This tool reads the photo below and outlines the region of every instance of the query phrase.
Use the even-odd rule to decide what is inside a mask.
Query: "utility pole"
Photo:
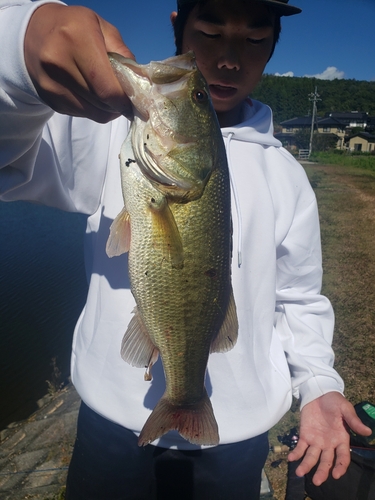
[[[309,148],[309,157],[313,149],[312,148],[313,139],[314,127],[316,118],[317,108],[317,101],[321,101],[320,96],[317,92],[317,87],[315,87],[315,92],[310,94],[309,95],[309,101],[313,101],[313,110],[311,126],[311,130]]]

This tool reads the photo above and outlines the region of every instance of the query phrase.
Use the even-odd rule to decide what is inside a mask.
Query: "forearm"
[[[24,58],[24,37],[29,20],[35,10],[46,2],[25,2],[9,2],[0,4],[0,52],[2,56],[0,60],[0,170],[0,195],[5,193],[21,183],[26,182],[30,176],[39,147],[43,127],[54,112],[42,102],[36,92],[26,69]]]
[[[294,394],[300,398],[302,406],[322,395],[332,391],[343,392],[343,381],[333,368],[334,354],[331,347],[334,325],[334,316],[331,304],[327,298],[321,295],[322,268],[321,255],[319,220],[315,199],[302,210],[297,212],[292,225],[279,250],[278,268],[277,301],[275,317],[276,329],[279,333],[290,369]]]
[[[331,305],[327,299],[319,294],[311,296],[300,298],[300,302],[296,297],[296,302],[292,304],[279,304],[277,316],[277,329],[281,333],[284,350],[290,370],[294,395],[300,399],[302,407],[313,400],[329,392],[335,391],[343,393],[344,387],[342,379],[333,367],[334,363],[334,355],[331,345],[334,322],[334,317]]]

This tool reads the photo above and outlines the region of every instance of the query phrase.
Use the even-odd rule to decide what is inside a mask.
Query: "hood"
[[[232,127],[228,127],[220,129],[224,138],[231,136],[232,140],[255,143],[265,146],[269,146],[282,147],[282,143],[273,136],[273,128],[272,111],[268,106],[258,101],[252,99],[248,99],[244,108],[244,120],[239,124]]]
[[[242,224],[241,209],[231,159],[231,142],[236,140],[251,143],[255,143],[265,147],[273,146],[278,147],[282,146],[281,142],[273,137],[273,128],[272,111],[268,106],[258,101],[247,99],[244,108],[244,120],[238,125],[221,129],[227,153],[228,165],[231,187],[234,199],[238,222],[237,247],[237,265],[241,268],[242,260]]]

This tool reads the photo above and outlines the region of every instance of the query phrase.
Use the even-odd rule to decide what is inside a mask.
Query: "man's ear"
[[[177,12],[175,11],[173,11],[170,15],[170,20],[173,27],[177,16]]]

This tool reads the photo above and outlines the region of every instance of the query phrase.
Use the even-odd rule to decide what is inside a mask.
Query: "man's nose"
[[[237,47],[233,44],[228,44],[223,52],[219,58],[218,63],[218,69],[227,69],[239,71],[240,67],[240,59]]]

